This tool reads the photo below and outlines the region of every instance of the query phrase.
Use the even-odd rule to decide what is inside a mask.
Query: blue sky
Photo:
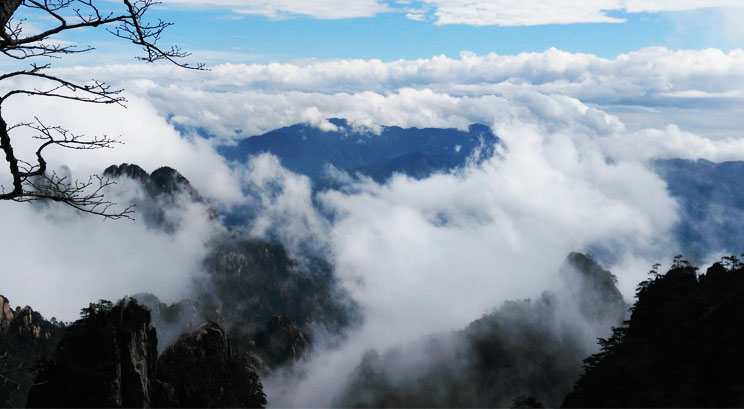
[[[565,24],[545,24],[525,25],[517,20],[512,27],[495,24],[481,25],[470,23],[442,24],[433,7],[421,15],[422,21],[412,20],[409,12],[401,12],[401,5],[393,4],[390,11],[376,13],[369,17],[327,18],[321,13],[315,16],[274,10],[260,14],[247,14],[240,7],[241,1],[228,2],[232,5],[186,5],[167,3],[151,10],[150,17],[160,17],[175,24],[165,32],[163,41],[178,44],[194,53],[195,57],[210,64],[252,62],[256,63],[285,62],[311,58],[325,59],[344,58],[380,59],[386,61],[405,59],[427,58],[437,55],[456,57],[464,50],[481,55],[491,52],[511,55],[523,52],[541,52],[552,47],[575,53],[589,53],[606,58],[652,46],[663,46],[674,50],[716,48],[726,51],[744,46],[744,36],[738,26],[740,10],[720,8],[697,8],[692,5],[686,10],[629,12],[622,10],[601,12],[608,19],[623,22],[580,22]],[[124,51],[123,45],[100,30],[95,32],[74,32],[67,38],[73,41],[93,44],[100,49],[114,49]]]
[[[260,62],[289,60],[297,58],[377,58],[385,60],[424,58],[442,54],[453,57],[466,50],[481,54],[492,52],[500,54],[516,54],[522,52],[541,52],[553,46],[565,51],[588,53],[610,58],[620,54],[651,46],[664,46],[674,49],[729,48],[738,44],[727,44],[711,32],[701,35],[701,31],[689,32],[680,27],[682,20],[695,21],[695,15],[713,20],[713,11],[629,14],[621,15],[628,20],[623,23],[583,23],[512,27],[455,25],[436,25],[429,22],[413,21],[400,14],[387,14],[371,18],[359,18],[339,20],[320,20],[301,17],[277,21],[258,16],[246,17],[240,20],[232,20],[219,13],[209,15],[213,22],[208,29],[211,37],[225,40],[223,46],[239,47],[248,53],[255,54]],[[177,24],[172,31],[173,37],[198,49],[210,47],[210,39],[190,38],[189,33],[198,29],[204,17],[182,12],[171,14]]]

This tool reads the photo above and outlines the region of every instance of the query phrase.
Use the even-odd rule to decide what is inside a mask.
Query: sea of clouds
[[[555,284],[557,270],[569,252],[601,248],[612,252],[610,265],[628,302],[651,264],[672,259],[678,247],[669,231],[677,220],[677,204],[667,193],[665,183],[648,167],[650,158],[675,158],[719,160],[744,160],[744,140],[738,132],[744,96],[744,51],[680,51],[652,48],[608,59],[556,50],[512,56],[462,54],[458,60],[445,57],[387,62],[375,60],[338,60],[266,65],[219,65],[206,72],[187,71],[168,66],[116,65],[57,69],[57,75],[84,80],[95,77],[126,88],[127,108],[21,97],[3,106],[3,115],[9,123],[38,119],[82,134],[118,136],[124,145],[96,152],[54,151],[48,157],[53,166],[82,179],[113,164],[136,163],[150,172],[163,165],[177,169],[218,209],[228,211],[235,206],[251,206],[258,212],[249,230],[259,238],[271,231],[293,251],[311,248],[333,263],[339,282],[364,309],[365,324],[339,349],[318,351],[296,371],[265,381],[271,403],[280,406],[328,404],[336,386],[370,347],[382,349],[434,332],[458,329],[506,300],[534,297]],[[0,253],[4,261],[0,290],[16,305],[31,305],[45,315],[72,321],[87,302],[149,291],[170,302],[189,296],[193,279],[202,275],[201,262],[212,238],[223,229],[208,218],[207,206],[185,203],[179,230],[171,234],[147,227],[142,221],[105,221],[53,205],[33,205],[4,202],[0,206],[4,238]],[[419,180],[397,175],[384,184],[343,174],[343,189],[314,192],[309,178],[287,171],[277,158],[266,154],[227,164],[214,147],[302,121],[332,132],[336,128],[327,118],[347,118],[352,126],[375,134],[381,126],[466,128],[470,123],[486,123],[503,142],[494,158]],[[122,203],[143,192],[124,182],[110,192],[111,198]],[[21,154],[32,154],[36,141],[20,131],[13,139]]]

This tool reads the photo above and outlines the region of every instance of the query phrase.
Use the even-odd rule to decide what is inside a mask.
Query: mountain
[[[155,403],[161,407],[190,407],[221,408],[225,407],[254,408],[265,406],[267,402],[256,369],[245,358],[234,352],[227,334],[218,324],[209,321],[202,324],[189,333],[182,335],[175,344],[167,348],[158,360],[157,380],[168,386],[168,393]]]
[[[737,161],[716,163],[703,160],[694,161],[678,159],[656,160],[652,166],[667,183],[669,193],[680,202],[680,221],[675,227],[675,235],[682,246],[680,252],[685,254],[691,261],[698,262],[709,254],[716,252],[727,254],[740,254],[744,249],[742,241],[744,234],[744,192],[739,186],[744,177],[744,161]]]
[[[226,231],[209,243],[209,252],[202,265],[206,275],[195,283],[196,290],[192,298],[169,305],[160,302],[156,295],[140,294],[133,296],[152,311],[154,324],[161,336],[161,346],[168,346],[181,335],[207,319],[219,323],[231,337],[233,347],[237,353],[247,355],[261,371],[267,372],[298,359],[310,350],[312,343],[311,332],[319,331],[337,336],[361,321],[361,315],[358,306],[340,287],[334,278],[332,265],[315,256],[305,256],[301,263],[291,258],[282,245],[248,237],[240,228],[236,227]],[[137,210],[144,209],[146,224],[172,232],[178,224],[164,216],[179,212],[165,211],[179,208],[184,200],[198,202],[202,200],[200,195],[181,174],[170,168],[161,168],[149,174],[134,163],[108,167],[104,174],[113,178],[128,178],[142,185],[145,195],[139,199]]]
[[[262,407],[267,403],[256,370],[248,361],[233,352],[227,335],[216,323],[208,322],[183,335],[158,358],[157,330],[151,326],[150,311],[132,299],[122,300],[115,305],[103,300],[84,309],[82,318],[66,328],[52,359],[41,364],[39,372],[29,393],[27,407]]]
[[[0,294],[0,407],[25,407],[28,391],[34,382],[35,371],[34,364],[39,360],[50,359],[59,340],[64,330],[65,326],[54,319],[48,321],[30,307],[17,307],[13,310],[8,299]]]
[[[464,165],[470,156],[482,159],[493,155],[495,146],[500,141],[487,126],[476,124],[470,126],[467,132],[455,129],[383,127],[378,135],[368,130],[354,128],[345,119],[329,119],[331,123],[338,128],[334,131],[325,131],[308,124],[297,124],[241,140],[236,146],[220,146],[217,151],[229,160],[244,161],[250,156],[266,152],[272,153],[280,159],[282,165],[293,172],[309,176],[317,183],[323,183],[327,165],[352,173],[359,172],[372,177],[378,181],[383,181],[396,172],[416,177],[424,177],[439,171],[446,171]]]
[[[149,311],[132,302],[123,301],[114,307],[108,302],[102,301],[83,310],[84,317],[67,328],[51,360],[44,363],[29,393],[27,407],[151,407],[156,386],[153,381],[156,368],[157,350],[157,334],[150,324]]]
[[[232,237],[228,236],[215,242],[213,249],[205,261],[205,268],[209,275],[209,281],[203,285],[202,299],[212,304],[221,306],[227,328],[233,328],[232,323],[240,323],[240,327],[234,330],[247,333],[266,326],[271,320],[281,315],[288,317],[306,333],[316,330],[337,334],[360,323],[361,315],[358,306],[336,281],[332,266],[322,259],[310,257],[302,263],[298,263],[290,257],[282,245],[267,243],[260,240],[242,238],[238,235]]]
[[[211,251],[204,263],[207,276],[198,282],[194,298],[170,305],[163,304],[153,294],[140,294],[133,296],[153,311],[154,323],[159,332],[163,334],[166,345],[204,320],[212,320],[224,327],[231,339],[236,352],[250,356],[254,364],[264,373],[299,359],[312,348],[312,333],[319,332],[342,337],[345,331],[359,324],[361,316],[358,306],[337,284],[330,265],[322,260],[311,258],[301,265],[289,257],[283,246],[254,239],[245,239],[239,234],[229,233],[213,243]]]
[[[103,176],[114,180],[123,178],[127,178],[141,185],[142,189],[141,194],[133,198],[129,204],[135,207],[136,217],[141,217],[148,227],[159,229],[169,232],[175,231],[181,222],[180,217],[185,203],[196,203],[207,206],[206,202],[188,180],[175,169],[168,167],[160,167],[150,174],[136,164],[123,163],[119,165],[112,165],[104,170]],[[209,217],[216,220],[219,216],[214,208],[208,207]],[[181,210],[180,212],[167,212],[172,209]]]
[[[169,167],[161,167],[149,174],[143,169],[135,164],[130,164],[124,163],[120,165],[113,165],[104,170],[103,176],[111,178],[127,177],[142,184],[146,192],[152,196],[169,195],[173,195],[179,192],[183,192],[189,195],[192,200],[202,200],[200,196],[187,179],[176,170]]]
[[[545,293],[536,300],[509,301],[494,311],[473,322],[462,330],[451,333],[430,335],[409,345],[399,346],[383,352],[369,351],[351,375],[344,390],[334,404],[340,407],[507,407],[514,402],[518,405],[545,403],[550,406],[558,405],[580,374],[582,359],[587,352],[587,341],[594,341],[594,336],[609,333],[611,326],[620,324],[626,315],[627,307],[615,285],[614,276],[586,255],[572,252],[559,272],[564,287]]]
[[[487,126],[474,124],[466,132],[455,129],[382,127],[379,135],[355,128],[344,119],[329,119],[338,130],[325,131],[307,124],[297,124],[241,140],[236,146],[220,146],[217,151],[227,159],[242,162],[252,155],[268,152],[278,157],[284,167],[294,172],[310,176],[316,189],[337,188],[340,184],[325,174],[328,165],[353,174],[359,173],[370,177],[377,182],[383,182],[396,172],[416,178],[424,178],[434,173],[451,170],[465,165],[469,158],[477,162],[490,157],[501,142]],[[653,161],[651,166],[667,184],[669,193],[680,203],[680,221],[674,228],[680,251],[696,262],[715,252],[738,254],[744,250],[740,240],[744,233],[744,194],[736,185],[744,176],[744,162],[731,162],[715,163],[703,160],[666,159]],[[226,216],[230,225],[238,225],[250,220],[250,216],[237,212]],[[602,253],[599,248],[593,253]]]
[[[615,329],[612,337],[600,340],[601,351],[584,360],[584,373],[564,400],[563,407],[741,407],[744,402],[744,373],[741,368],[744,361],[744,330],[741,325],[744,315],[744,265],[733,257],[710,267],[705,274],[698,275],[696,269],[677,259],[669,272],[660,276],[654,271],[649,279],[638,286],[638,297],[627,325]]]

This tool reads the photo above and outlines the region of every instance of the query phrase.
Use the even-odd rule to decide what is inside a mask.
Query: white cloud
[[[620,11],[632,13],[681,11],[708,8],[742,8],[741,2],[737,0],[566,0],[558,2],[549,0],[420,0],[433,8],[437,24],[462,24],[478,26],[494,25],[503,26],[525,26],[551,24],[592,23],[618,23],[626,20],[611,16],[609,12]],[[350,1],[328,0],[282,0],[278,1],[256,0],[166,0],[167,3],[216,7],[228,7],[238,13],[260,15],[275,19],[293,15],[303,15],[321,19],[333,19],[376,16],[381,13],[394,11],[406,13],[408,18],[414,20],[425,20],[425,15],[420,13],[410,13],[409,8],[389,7],[392,2],[379,0],[356,0]],[[399,5],[408,3],[395,2]]]
[[[586,102],[608,103],[631,98],[649,98],[674,97],[673,92],[694,91],[713,93],[742,91],[744,81],[744,50],[724,52],[716,49],[674,51],[659,47],[619,55],[614,59],[607,59],[588,54],[564,52],[553,48],[541,52],[500,55],[493,53],[480,56],[464,51],[458,59],[441,56],[424,59],[390,61],[351,59],[310,61],[293,63],[249,64],[225,64],[214,66],[210,72],[183,71],[169,66],[111,65],[92,68],[75,67],[56,69],[57,73],[89,79],[91,75],[117,78],[121,80],[146,78],[164,86],[191,87],[203,92],[258,90],[270,92],[288,91],[319,92],[394,91],[401,88],[425,88],[461,95],[495,94],[505,87],[530,87],[545,93],[558,93],[579,98]]]
[[[363,17],[371,17],[390,10],[383,1],[375,0],[357,0],[340,2],[336,0],[220,0],[213,1],[196,0],[164,0],[165,3],[205,6],[213,7],[217,6],[230,7],[237,13],[244,14],[260,15],[275,19],[295,15],[303,15],[320,19],[337,19]]]
[[[208,72],[191,72],[163,66],[113,65],[94,68],[70,67],[56,70],[62,75],[82,78],[115,78],[131,92],[153,101],[161,115],[175,114],[174,122],[207,129],[221,137],[235,136],[234,130],[240,129],[245,137],[301,121],[317,122],[320,115],[326,117],[344,115],[343,105],[347,100],[366,98],[378,114],[379,124],[396,125],[397,116],[391,111],[387,116],[379,115],[384,101],[414,94],[408,91],[431,92],[447,105],[462,105],[471,100],[530,93],[567,96],[619,117],[629,129],[664,128],[671,123],[709,137],[734,136],[744,107],[744,50],[723,51],[714,49],[694,51],[673,51],[663,48],[649,48],[608,59],[550,49],[544,52],[509,55],[463,53],[458,59],[439,56],[425,59],[385,62],[378,60],[334,60],[262,65],[232,64],[218,65]],[[438,117],[435,108],[431,125],[465,126],[468,120],[488,121],[488,115]]]
[[[671,122],[706,136],[731,135],[744,107],[744,51],[734,50],[728,52],[712,49],[696,51],[673,51],[662,48],[650,48],[608,59],[586,54],[574,54],[551,49],[541,53],[525,53],[514,56],[491,54],[480,56],[465,52],[458,60],[442,56],[426,59],[385,62],[377,60],[338,60],[288,64],[250,65],[221,65],[200,79],[192,75],[173,81],[170,88],[150,88],[148,97],[156,99],[164,113],[191,111],[187,123],[208,128],[223,136],[231,135],[234,129],[243,129],[243,135],[251,135],[289,124],[283,117],[291,117],[293,122],[303,121],[291,106],[295,103],[311,109],[313,100],[317,100],[318,109],[327,117],[343,114],[340,109],[331,109],[322,101],[367,97],[371,101],[393,100],[395,95],[411,95],[410,89],[448,97],[440,99],[450,105],[462,105],[475,99],[521,94],[565,95],[619,116],[631,130],[646,127],[666,128]],[[231,100],[228,118],[240,119],[220,123],[225,129],[218,129],[215,123],[201,120],[203,114],[193,110],[204,105],[186,103],[193,99],[220,101]],[[487,121],[488,115],[465,117],[460,115],[448,116],[446,121],[432,113],[436,126],[444,122],[461,128],[469,120]],[[395,115],[378,118],[384,125],[405,125],[394,122]],[[269,109],[270,99],[279,104],[276,109]],[[703,115],[691,115],[686,110],[707,113]]]
[[[680,11],[714,7],[725,8],[742,8],[742,3],[736,0],[660,0],[656,1],[642,0],[570,0],[557,2],[549,0],[421,0],[436,7],[437,24],[463,24],[479,26],[491,25],[508,26],[525,26],[551,24],[594,23],[618,23],[626,20],[611,16],[608,12],[623,11],[631,13]]]
[[[0,284],[0,292],[10,298],[14,305],[30,305],[48,318],[54,316],[66,320],[75,320],[81,307],[102,298],[112,300],[144,291],[154,292],[166,302],[175,302],[191,294],[192,280],[203,275],[201,263],[208,250],[207,245],[222,230],[210,218],[206,205],[184,200],[170,216],[182,226],[172,235],[147,227],[141,215],[135,213],[136,221],[102,222],[100,218],[76,212],[64,206],[51,203],[37,205],[0,201],[0,220],[5,235],[1,253],[8,271]],[[46,157],[52,169],[63,169],[74,178],[87,179],[89,174],[101,174],[107,166],[134,162],[150,172],[162,166],[170,166],[184,174],[203,195],[226,206],[243,200],[238,177],[202,138],[185,139],[161,118],[149,102],[131,96],[127,110],[117,106],[105,106],[46,99],[19,98],[5,102],[2,117],[11,123],[30,120],[36,115],[48,125],[62,125],[77,134],[119,136],[123,144],[111,149],[92,151],[50,150]],[[143,194],[140,189],[125,180],[105,191],[107,198],[122,205]],[[17,154],[32,153],[38,145],[24,133],[11,133]],[[0,174],[0,183],[8,185],[8,174]]]
[[[667,195],[663,181],[634,158],[608,162],[600,133],[584,124],[551,127],[540,123],[538,115],[552,114],[549,109],[536,109],[534,118],[527,116],[494,123],[494,131],[503,138],[508,150],[482,164],[472,165],[461,171],[418,180],[399,175],[382,185],[364,179],[340,191],[322,192],[317,198],[324,212],[334,214],[329,230],[329,246],[339,280],[365,310],[365,324],[340,350],[320,351],[307,363],[299,364],[300,379],[278,374],[264,382],[276,406],[326,406],[366,350],[408,343],[428,333],[458,329],[505,300],[534,297],[554,284],[554,274],[568,252],[598,243],[609,246],[620,255],[632,255],[636,267],[673,248],[668,231],[675,221],[676,203]],[[624,289],[633,288],[637,274],[627,274],[622,265],[612,271],[618,274]],[[535,99],[532,105],[551,105]],[[311,202],[309,194],[305,199],[298,202]],[[578,122],[576,116],[566,122]]]
[[[77,175],[100,174],[108,166],[125,162],[138,164],[150,172],[161,166],[169,166],[182,172],[203,195],[231,204],[241,197],[237,179],[208,141],[196,136],[186,140],[164,120],[150,102],[131,95],[126,109],[116,105],[108,106],[72,102],[61,100],[20,97],[15,100],[9,100],[4,107],[3,117],[9,124],[33,121],[36,115],[47,125],[59,125],[74,133],[88,135],[107,135],[123,142],[113,148],[94,151],[70,151],[63,149],[49,150],[47,160],[54,166],[68,166]],[[21,131],[14,135],[14,148],[28,160],[38,145],[31,135]]]
[[[147,227],[143,220],[106,222],[92,216],[79,213],[69,208],[52,204],[35,206],[4,201],[0,203],[0,219],[5,237],[2,250],[5,268],[0,290],[15,305],[29,305],[48,319],[54,316],[65,321],[75,321],[80,309],[100,299],[117,300],[124,296],[144,292],[153,292],[167,302],[175,302],[192,294],[193,280],[204,276],[200,265],[208,250],[208,243],[221,230],[210,220],[206,206],[187,201],[182,201],[177,218],[182,221],[181,226],[173,235]],[[142,196],[138,189],[123,182],[116,188],[107,190],[108,199],[124,203],[133,196]],[[73,171],[72,176],[88,177]]]
[[[704,159],[716,162],[744,159],[744,138],[725,138],[714,141],[689,132],[684,132],[674,125],[670,125],[663,130],[655,129],[647,129],[627,134],[613,136],[602,141],[606,148],[616,157],[642,159],[652,159],[656,158],[663,159],[673,158],[690,159]]]
[[[463,24],[479,26],[489,25],[510,26],[523,26],[547,24],[592,23],[602,22],[607,23],[616,23],[624,20],[608,16],[605,11],[616,9],[619,1],[611,0],[585,1],[579,0],[557,2],[548,0],[532,0],[526,1],[504,0],[489,1],[481,0],[423,0],[433,5],[436,9],[437,24]]]
[[[308,250],[316,254],[326,255],[328,251],[328,234],[330,223],[322,217],[312,202],[312,189],[309,177],[293,173],[282,167],[275,156],[266,153],[250,158],[241,169],[241,185],[248,196],[245,201],[253,205],[253,216],[250,227],[250,233],[257,237],[277,236],[293,257],[302,259]]]

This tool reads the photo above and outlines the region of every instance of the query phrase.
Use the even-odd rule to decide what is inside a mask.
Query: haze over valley
[[[0,281],[0,398],[4,407],[59,407],[543,407],[738,406],[744,401],[732,364],[715,376],[714,364],[740,358],[741,279],[744,226],[744,195],[737,186],[744,176],[744,52],[733,20],[741,6],[727,1],[610,2],[602,9],[581,0],[537,14],[538,3],[409,1],[284,2],[169,0],[147,12],[172,23],[158,40],[186,49],[157,48],[153,64],[127,59],[139,50],[92,26],[49,37],[60,44],[91,45],[94,51],[65,54],[40,72],[76,84],[100,78],[113,88],[63,86],[39,92],[37,71],[7,57],[0,64],[0,115],[18,163],[35,171],[42,141],[53,141],[43,158],[44,172],[23,178],[26,195],[0,200],[3,266]],[[104,211],[124,217],[114,221],[71,201],[43,195],[70,189],[70,181],[95,181],[103,177]],[[24,1],[10,23],[21,20],[29,33],[48,25],[33,1]],[[3,195],[13,191],[17,174],[0,173]],[[92,91],[114,100],[103,103],[68,96]],[[100,149],[75,148],[78,140],[95,137]],[[206,41],[188,34],[203,24]],[[387,36],[406,31],[396,43]]]

